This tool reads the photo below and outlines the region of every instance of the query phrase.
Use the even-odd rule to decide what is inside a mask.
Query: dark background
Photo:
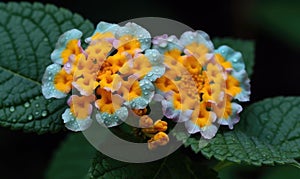
[[[202,30],[208,33],[212,38],[217,37],[230,37],[242,39],[254,40],[256,44],[254,73],[251,79],[252,90],[251,102],[257,101],[265,98],[277,96],[289,96],[300,95],[300,86],[299,82],[300,72],[300,50],[299,52],[300,39],[297,32],[300,32],[300,4],[296,1],[241,0],[203,1],[198,2],[189,0],[178,1],[170,0],[162,0],[144,1],[140,0],[126,1],[117,1],[113,0],[109,1],[83,0],[47,0],[38,2],[47,3],[51,3],[63,7],[80,14],[84,17],[92,21],[95,25],[100,21],[115,22],[115,23],[134,18],[151,16],[168,18],[176,20],[189,26],[194,29]],[[11,131],[0,127],[0,133],[1,139],[0,146],[1,156],[0,169],[1,175],[5,178],[42,178],[45,171],[55,150],[65,136],[66,132],[62,132],[57,134],[47,134],[39,136],[35,134],[25,134],[19,131]],[[244,177],[252,178],[255,173]]]

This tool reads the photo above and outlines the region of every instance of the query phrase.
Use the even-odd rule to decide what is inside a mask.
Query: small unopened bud
[[[143,108],[145,109],[132,109],[132,110],[136,115],[141,116],[145,115],[147,112],[147,108]]]
[[[158,131],[162,132],[166,131],[168,127],[167,128],[168,123],[166,121],[158,120],[154,123],[154,129],[156,129]]]
[[[142,128],[149,128],[153,126],[153,121],[148,115],[144,115],[140,118],[139,122],[139,126]]]
[[[148,142],[148,147],[151,151],[152,150],[158,147],[159,146],[163,146],[165,145],[169,142],[169,138],[167,134],[163,132],[159,132],[152,137],[154,138],[151,138]]]

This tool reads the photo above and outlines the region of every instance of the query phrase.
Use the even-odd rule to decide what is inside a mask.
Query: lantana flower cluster
[[[70,30],[61,35],[51,56],[52,64],[47,67],[42,80],[42,91],[45,98],[68,98],[67,103],[69,108],[61,115],[67,129],[74,131],[82,131],[88,128],[94,120],[107,127],[113,127],[119,125],[126,120],[130,112],[133,112],[141,117],[140,124],[143,132],[151,135],[149,148],[154,148],[159,145],[164,145],[169,141],[166,132],[168,123],[159,119],[152,120],[147,114],[149,104],[154,101],[161,103],[164,116],[172,121],[184,123],[188,132],[192,134],[199,133],[205,138],[209,139],[215,136],[219,125],[228,125],[231,129],[239,120],[239,114],[243,109],[236,101],[249,101],[250,85],[241,53],[235,51],[226,45],[215,49],[207,34],[202,31],[186,31],[180,37],[164,35],[152,37],[146,29],[134,23],[128,23],[123,26],[104,22],[100,22],[92,36],[86,39],[87,46],[84,50],[81,44],[82,32],[76,29]]]

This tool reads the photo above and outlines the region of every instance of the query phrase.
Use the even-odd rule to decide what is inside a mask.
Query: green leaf
[[[249,40],[244,40],[228,38],[216,38],[212,40],[216,48],[222,45],[227,45],[234,49],[234,50],[239,51],[242,53],[244,62],[245,62],[246,68],[248,74],[250,78],[253,72],[253,69],[255,61],[255,44],[253,41]]]
[[[271,165],[288,163],[293,165],[300,166],[294,159],[300,157],[300,122],[299,118],[300,114],[300,97],[277,97],[275,98],[267,99],[253,104],[246,109],[242,114],[240,123],[236,125],[234,131],[219,133],[216,137],[209,141],[208,145],[201,149],[199,147],[199,142],[195,139],[186,140],[188,139],[181,137],[187,143],[184,145],[191,145],[196,153],[197,152],[201,151],[202,154],[208,158],[213,157],[222,161],[226,160],[238,163],[243,163],[260,166],[260,165],[265,164]]]
[[[96,150],[87,140],[82,133],[70,133],[55,154],[46,173],[46,178],[53,179],[51,178],[62,179],[85,178],[88,172],[90,163],[91,163]]]
[[[217,173],[207,168],[207,166],[203,166],[196,163],[192,163],[189,158],[181,153],[177,152],[163,159],[156,161],[148,163],[131,163],[121,162],[110,158],[98,152],[94,160],[92,166],[89,173],[91,178],[101,178],[105,179],[114,178],[137,178],[135,179],[152,178],[154,179],[159,178],[172,178],[176,179],[185,178],[217,178]]]
[[[43,5],[39,3],[29,4],[31,3],[0,3],[0,42],[1,46],[0,51],[0,93],[0,125],[15,130],[22,130],[26,132],[36,132],[40,134],[48,132],[57,132],[63,128],[61,115],[66,107],[65,99],[59,100],[46,100],[41,93],[41,79],[45,69],[51,62],[50,55],[54,48],[59,36],[64,32],[73,28],[77,28],[84,32],[85,35],[90,35],[93,29],[93,25],[89,21],[85,20],[77,14],[72,14],[70,11],[50,5]]]

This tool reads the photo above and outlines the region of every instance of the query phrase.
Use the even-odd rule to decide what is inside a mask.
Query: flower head
[[[87,130],[94,118],[98,123],[107,127],[117,126],[128,118],[130,111],[141,117],[139,122],[141,130],[148,139],[148,146],[150,150],[168,144],[169,138],[167,134],[168,124],[165,120],[154,121],[147,115],[149,104],[153,101],[160,101],[162,108],[163,116],[174,122],[184,122],[187,130],[190,134],[199,133],[205,138],[209,139],[215,136],[219,125],[228,125],[231,129],[239,120],[239,114],[243,108],[236,102],[249,100],[250,86],[241,53],[235,51],[227,46],[222,46],[215,50],[213,44],[206,33],[202,31],[188,31],[183,33],[179,39],[175,35],[168,36],[167,34],[155,37],[151,40],[150,32],[135,23],[128,23],[123,26],[104,22],[100,22],[92,36],[84,40],[88,45],[84,50],[81,46],[81,32],[75,29],[67,31],[59,38],[55,49],[51,55],[52,64],[48,66],[42,79],[42,92],[46,98],[64,98],[73,91],[67,103],[69,107],[62,115],[65,124],[68,129],[75,131]]]

